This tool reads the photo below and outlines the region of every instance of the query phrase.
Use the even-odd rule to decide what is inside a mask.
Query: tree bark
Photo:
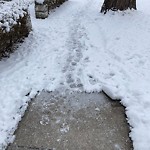
[[[121,11],[125,10],[129,8],[130,9],[135,9],[136,11],[136,0],[104,0],[104,1],[103,5],[101,9],[101,13],[105,13],[104,14],[108,11],[110,10],[115,11],[120,10]]]

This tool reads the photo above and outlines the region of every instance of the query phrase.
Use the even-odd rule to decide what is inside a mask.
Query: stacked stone
[[[48,17],[49,11],[48,4],[46,0],[42,3],[37,3],[39,2],[35,1],[35,12],[36,18],[40,19],[44,19]]]
[[[40,0],[36,0],[35,3],[35,10],[36,18],[43,19],[47,18],[50,10],[60,6],[62,4],[67,0],[44,0],[44,2],[42,3],[37,2]]]

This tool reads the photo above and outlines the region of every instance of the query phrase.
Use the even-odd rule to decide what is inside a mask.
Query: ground
[[[0,92],[0,99],[1,103],[0,108],[0,134],[2,135],[0,138],[0,148],[4,147],[15,138],[13,134],[26,109],[27,109],[28,103],[38,92],[43,90],[50,91],[58,90],[63,92],[64,90],[75,91],[98,92],[103,90],[106,93],[113,99],[121,99],[121,104],[126,107],[126,113],[131,129],[130,137],[133,141],[134,150],[150,150],[150,132],[146,132],[150,130],[150,120],[149,116],[150,110],[150,86],[148,81],[150,80],[150,56],[149,52],[150,48],[150,24],[149,17],[150,17],[148,0],[142,2],[138,1],[139,11],[133,11],[129,10],[125,12],[110,12],[106,15],[100,14],[99,11],[103,1],[77,0],[70,0],[61,7],[50,13],[49,18],[44,20],[36,20],[34,16],[34,6],[31,4],[30,11],[32,18],[33,30],[29,36],[22,44],[18,45],[17,51],[11,55],[9,59],[3,59],[0,63]]]
[[[15,133],[16,137],[14,142],[8,146],[8,150],[72,150],[133,150],[132,144],[131,140],[128,135],[129,133],[129,128],[125,117],[124,110],[123,106],[117,101],[113,101],[106,96],[102,93],[94,93],[76,92],[70,93],[70,91],[66,92],[57,91],[49,92],[44,91],[37,95],[37,96],[31,103],[18,127],[17,131]]]

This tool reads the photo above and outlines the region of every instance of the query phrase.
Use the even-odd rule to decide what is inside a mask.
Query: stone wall
[[[32,27],[30,17],[28,13],[27,13],[22,17],[21,17],[16,21],[17,23],[11,27],[9,32],[5,30],[5,28],[4,27],[0,27],[0,60],[2,57],[9,56],[7,55],[13,51],[13,47],[14,43],[19,42],[25,37],[27,37],[29,33],[30,32]]]
[[[43,4],[39,3],[36,1],[35,2],[35,10],[36,18],[43,19],[47,18],[50,10],[60,6],[62,4],[67,0],[44,0],[44,3]]]

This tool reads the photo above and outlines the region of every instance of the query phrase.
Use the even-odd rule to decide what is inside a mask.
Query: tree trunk
[[[103,5],[101,9],[101,13],[105,13],[104,14],[108,11],[110,10],[115,11],[120,10],[121,11],[125,10],[129,8],[130,9],[135,9],[136,11],[136,0],[104,0],[104,1]]]

